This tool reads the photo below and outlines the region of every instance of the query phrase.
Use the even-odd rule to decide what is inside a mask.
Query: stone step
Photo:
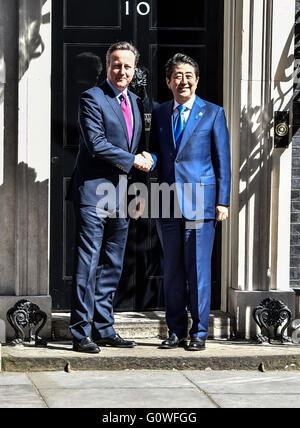
[[[8,372],[68,371],[93,370],[119,371],[124,370],[228,370],[258,370],[262,371],[285,370],[300,370],[300,346],[291,344],[285,345],[276,344],[264,346],[245,341],[236,340],[209,340],[206,344],[206,350],[202,352],[189,352],[182,348],[171,350],[158,349],[162,339],[154,338],[136,339],[137,346],[132,349],[122,349],[102,346],[100,354],[86,354],[72,351],[72,341],[49,341],[47,348],[36,348],[33,342],[14,346],[2,346],[2,370]]]
[[[205,352],[188,352],[182,348],[169,351],[159,349],[161,338],[167,336],[167,329],[164,317],[164,312],[156,311],[152,312],[132,313],[117,313],[115,317],[116,330],[125,338],[133,338],[138,345],[132,349],[122,349],[102,346],[100,354],[89,354],[73,352],[71,337],[69,330],[69,313],[52,313],[52,338],[49,342],[47,348],[36,348],[33,342],[14,346],[2,346],[2,370],[13,372],[35,371],[110,370],[164,370],[168,369],[185,370],[259,370],[263,371],[280,370],[300,370],[300,345],[289,344],[285,345],[275,344],[264,346],[247,341],[242,341],[232,337],[233,329],[233,318],[229,315],[219,311],[210,313],[209,338]]]
[[[165,313],[162,311],[153,311],[151,312],[120,312],[115,314],[115,329],[121,337],[136,339],[143,338],[166,337],[168,334],[167,326],[165,320]],[[209,339],[225,339],[229,340],[233,335],[233,329],[234,321],[232,315],[219,311],[212,311],[210,315],[209,328]],[[70,313],[52,313],[52,340],[70,340],[72,337],[69,330]]]

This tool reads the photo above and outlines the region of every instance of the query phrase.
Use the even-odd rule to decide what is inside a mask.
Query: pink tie
[[[121,106],[124,116],[126,122],[129,139],[129,143],[131,144],[132,137],[133,133],[132,126],[132,122],[131,111],[128,100],[124,94],[123,93],[120,97],[121,102]]]

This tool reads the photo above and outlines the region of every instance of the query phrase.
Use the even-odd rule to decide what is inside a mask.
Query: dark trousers
[[[123,262],[128,232],[129,220],[121,218],[101,218],[97,215],[95,207],[74,205],[76,224],[76,239],[71,311],[70,329],[74,338],[78,340],[88,336],[96,338],[114,337],[115,333],[114,326],[113,300],[122,272]]]
[[[170,335],[176,334],[179,338],[183,338],[187,336],[188,324],[188,310],[190,311],[193,323],[189,333],[191,337],[197,336],[204,340],[207,338],[209,321],[211,294],[211,257],[213,248],[216,220],[206,220],[202,222],[197,222],[197,228],[195,228],[195,222],[189,222],[184,219],[170,219],[161,219],[157,221],[157,226],[164,253],[164,288],[166,315],[166,320]]]

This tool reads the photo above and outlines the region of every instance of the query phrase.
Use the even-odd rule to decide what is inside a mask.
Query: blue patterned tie
[[[185,106],[181,105],[180,104],[177,108],[179,112],[179,113],[176,118],[174,124],[174,138],[176,145],[177,151],[179,148],[180,144],[182,135],[184,128],[185,122],[183,113],[188,109]]]

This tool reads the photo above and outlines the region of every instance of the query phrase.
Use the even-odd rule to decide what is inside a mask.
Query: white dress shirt
[[[183,104],[186,108],[186,109],[183,114],[184,120],[186,125],[195,101],[196,99],[196,95],[194,94],[189,101],[188,101],[184,104]],[[180,104],[174,99],[173,116],[173,123],[174,125],[177,115],[178,117],[179,112],[177,108]]]
[[[120,105],[121,103],[120,96],[123,94],[126,98],[129,104],[131,113],[132,125],[133,130],[134,128],[134,120],[131,103],[128,95],[128,91],[127,87],[124,91],[120,91],[115,88],[110,82],[109,79],[106,79],[107,82],[113,91],[116,96],[116,97]]]

